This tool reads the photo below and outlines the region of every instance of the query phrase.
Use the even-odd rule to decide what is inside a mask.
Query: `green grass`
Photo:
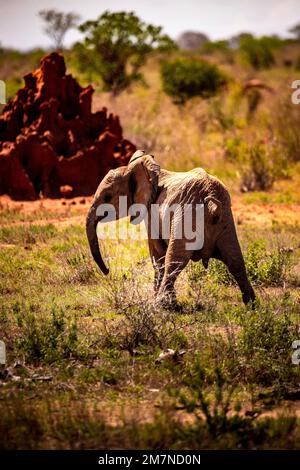
[[[298,335],[299,297],[295,282],[299,277],[299,254],[297,249],[288,254],[288,270],[283,259],[278,259],[278,238],[293,246],[299,238],[297,228],[256,229],[253,240],[253,228],[239,227],[248,267],[255,282],[260,301],[254,313],[243,306],[239,292],[222,267],[213,264],[206,274],[199,264],[192,264],[180,277],[177,284],[178,296],[184,308],[181,313],[158,309],[153,302],[152,285],[152,268],[147,252],[147,242],[105,241],[101,242],[110,259],[111,274],[106,278],[99,273],[89,254],[84,227],[75,224],[60,229],[47,225],[14,225],[2,227],[0,233],[2,246],[0,256],[1,296],[0,318],[2,337],[7,346],[8,362],[13,374],[20,377],[17,381],[10,380],[0,390],[2,444],[4,448],[99,448],[103,446],[127,448],[257,448],[298,448],[299,425],[292,410],[288,411],[286,396],[298,387],[300,369],[291,364],[291,343]],[[201,357],[204,400],[209,406],[208,416],[194,416],[191,405],[185,404],[186,409],[178,411],[178,399],[170,390],[190,396],[198,382],[189,381],[197,357]],[[225,428],[219,428],[219,415],[213,412],[215,400],[219,399],[214,373],[216,364],[221,372],[224,397],[234,387],[224,419]],[[171,360],[157,365],[155,360],[164,348],[185,349],[186,353],[178,363]],[[279,405],[285,411],[283,417],[278,410],[272,419],[264,415],[270,408],[276,411]],[[46,384],[34,378],[34,374],[52,377]],[[259,413],[253,419],[251,413],[257,409]],[[210,418],[216,423],[211,429]],[[15,362],[24,365],[12,367]]]

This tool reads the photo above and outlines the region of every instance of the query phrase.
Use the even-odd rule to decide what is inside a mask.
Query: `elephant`
[[[129,215],[120,213],[118,201],[121,196],[127,197],[129,208],[133,204],[140,204],[147,208],[145,219],[148,235],[149,252],[154,270],[154,290],[157,300],[163,304],[175,307],[177,304],[174,284],[180,272],[185,268],[189,261],[201,261],[206,269],[211,258],[219,259],[225,264],[239,286],[244,304],[251,302],[254,306],[255,293],[248,279],[244,261],[237,235],[231,208],[231,201],[229,193],[224,184],[217,178],[208,174],[203,168],[196,168],[186,172],[173,172],[160,168],[154,157],[139,149],[132,156],[127,166],[123,166],[110,170],[98,186],[86,218],[86,232],[92,256],[103,273],[107,275],[109,271],[104,262],[100,252],[97,235],[97,223],[103,221],[104,216],[97,214],[97,208],[102,204],[110,204],[115,210],[116,219]],[[197,204],[203,208],[204,221],[203,226],[203,244],[187,250],[187,240],[185,235],[179,237],[174,235],[180,217],[176,211],[170,215],[169,231],[163,231],[166,207],[170,207],[175,204],[180,208],[189,203],[192,208],[193,228],[197,230],[194,219]],[[150,229],[152,213],[150,209],[151,204],[157,207],[158,227],[156,237]],[[135,223],[134,217],[131,216],[131,222]]]

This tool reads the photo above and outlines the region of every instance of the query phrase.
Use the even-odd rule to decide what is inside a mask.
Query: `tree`
[[[290,27],[289,32],[296,36],[296,40],[300,42],[300,23],[297,24],[291,28]]]
[[[199,32],[190,31],[186,31],[180,35],[177,41],[178,46],[182,49],[187,50],[192,50],[199,49],[204,44],[209,41],[209,40],[208,36],[203,33]]]
[[[248,32],[241,32],[231,37],[228,42],[230,47],[233,49],[238,49],[240,46],[241,42],[246,40],[250,40],[254,38],[253,34]]]
[[[227,53],[229,50],[229,45],[227,40],[219,40],[215,41],[209,41],[203,44],[202,49],[201,47],[201,52],[210,54],[211,53],[218,52],[223,52]]]
[[[84,63],[95,69],[101,76],[104,84],[104,88],[111,91],[115,94],[121,91],[134,81],[142,78],[140,71],[141,66],[145,63],[146,58],[152,50],[167,51],[176,47],[173,41],[166,35],[162,33],[162,27],[144,23],[132,12],[117,12],[113,13],[106,11],[96,21],[87,21],[79,27],[80,31],[86,34],[84,44],[78,43],[75,49],[80,55]]]
[[[63,46],[63,40],[68,30],[77,26],[80,16],[72,12],[66,13],[60,12],[54,9],[50,9],[48,10],[41,10],[38,15],[45,21],[46,25],[44,30],[53,42],[54,48],[58,50],[62,50]]]

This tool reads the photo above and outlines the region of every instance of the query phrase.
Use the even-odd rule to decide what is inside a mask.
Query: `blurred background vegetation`
[[[292,83],[300,72],[300,57],[299,24],[290,29],[295,38],[283,38],[275,35],[259,37],[247,32],[222,40],[212,41],[202,32],[186,31],[175,41],[165,34],[160,26],[145,23],[133,12],[105,12],[96,19],[82,23],[76,12],[64,13],[54,10],[44,10],[39,13],[41,24],[53,45],[50,50],[37,49],[23,52],[2,47],[0,51],[0,77],[6,82],[7,99],[11,99],[23,84],[23,75],[38,66],[40,58],[52,50],[62,51],[69,71],[75,75],[83,86],[92,83],[96,91],[94,102],[95,109],[105,105],[111,111],[120,115],[126,136],[140,147],[157,155],[161,164],[173,170],[186,170],[194,166],[202,166],[231,183],[236,191],[264,191],[279,187],[279,198],[284,184],[279,182],[290,180],[293,188],[297,186],[300,165],[299,108],[291,103]],[[78,28],[83,34],[83,39],[67,49],[63,48],[65,35],[70,28]],[[292,190],[290,196],[291,200],[299,198],[299,192]]]

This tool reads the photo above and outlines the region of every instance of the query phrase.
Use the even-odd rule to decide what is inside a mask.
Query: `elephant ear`
[[[222,205],[220,201],[214,197],[213,196],[209,196],[204,199],[204,203],[207,208],[208,215],[210,223],[212,224],[216,224],[222,220]]]
[[[154,201],[157,191],[160,166],[155,162],[154,157],[150,155],[146,155],[144,151],[138,151],[132,156],[128,165],[129,181],[129,191],[132,203],[137,204],[143,204],[148,208],[150,204]]]

